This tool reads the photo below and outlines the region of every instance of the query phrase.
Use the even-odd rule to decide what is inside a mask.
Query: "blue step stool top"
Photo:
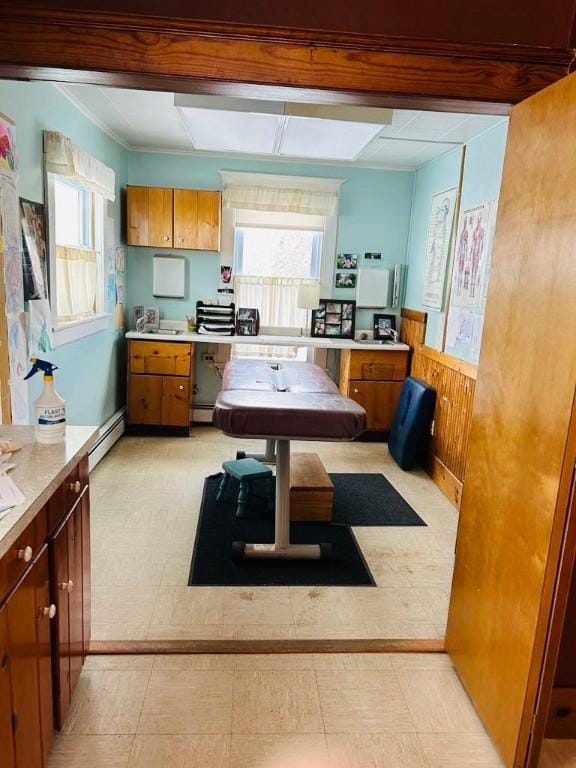
[[[259,478],[272,477],[272,470],[257,460],[252,458],[245,458],[243,459],[226,461],[222,465],[225,472],[238,480],[249,480]]]

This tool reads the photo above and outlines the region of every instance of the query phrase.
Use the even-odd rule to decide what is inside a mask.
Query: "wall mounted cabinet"
[[[187,189],[178,189],[136,186],[127,186],[127,245],[210,251],[220,251],[220,217],[221,195],[219,191]]]

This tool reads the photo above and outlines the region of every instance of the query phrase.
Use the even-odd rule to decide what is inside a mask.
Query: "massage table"
[[[235,359],[226,364],[223,374],[222,388],[217,398],[213,413],[213,423],[226,434],[235,438],[266,439],[268,447],[275,440],[276,447],[275,540],[273,544],[234,543],[235,556],[251,558],[279,558],[318,559],[328,552],[328,546],[320,544],[290,544],[290,441],[351,441],[364,431],[366,415],[364,409],[354,401],[340,394],[336,385],[320,367],[313,364],[296,362],[272,364],[263,361]]]

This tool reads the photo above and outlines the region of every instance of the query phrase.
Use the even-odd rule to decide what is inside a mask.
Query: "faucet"
[[[146,323],[146,317],[147,316],[143,315],[136,319],[136,332],[141,333],[144,331],[144,327]]]

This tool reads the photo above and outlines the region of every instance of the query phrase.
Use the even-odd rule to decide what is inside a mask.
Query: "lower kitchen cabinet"
[[[63,724],[83,665],[90,638],[90,620],[86,613],[90,610],[89,531],[90,525],[87,457],[84,456],[0,561],[0,768],[45,768],[55,729]]]
[[[368,430],[380,430],[385,431],[390,429],[399,400],[403,382],[357,381],[350,381],[348,396],[362,406],[366,412],[367,426]]]

